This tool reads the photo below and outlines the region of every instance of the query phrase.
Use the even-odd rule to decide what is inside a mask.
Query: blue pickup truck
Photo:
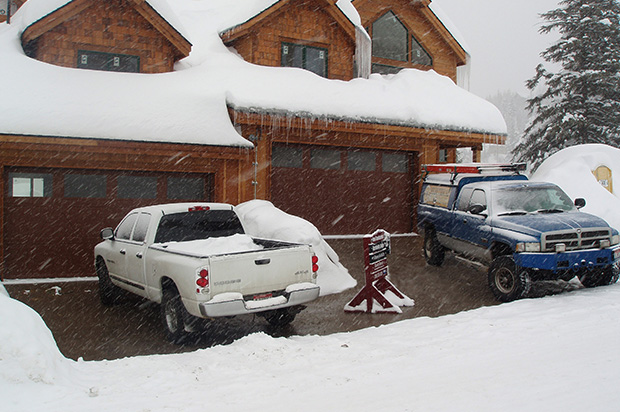
[[[522,173],[525,169],[525,164],[486,165],[481,164],[443,164],[423,166],[424,177],[418,209],[418,229],[424,236],[424,255],[428,264],[441,266],[447,250],[488,265],[488,284],[497,299],[501,301],[511,301],[526,296],[533,280],[569,280],[577,276],[584,286],[591,287],[611,284],[617,281],[620,264],[620,234],[600,218],[578,210],[586,204],[584,199],[571,200],[559,187],[551,183],[529,181]]]

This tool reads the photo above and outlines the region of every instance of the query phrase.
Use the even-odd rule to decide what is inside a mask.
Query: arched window
[[[408,61],[408,32],[406,28],[391,10],[378,19],[372,24],[372,50],[373,56],[383,58],[402,61]]]

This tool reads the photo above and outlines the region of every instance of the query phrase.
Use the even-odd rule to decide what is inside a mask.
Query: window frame
[[[50,173],[35,173],[13,172],[8,172],[8,195],[12,198],[47,198],[52,197],[53,183],[53,175]],[[29,179],[29,196],[15,196],[15,183],[14,179]],[[43,182],[43,189],[41,195],[35,195],[34,190],[34,183],[35,179],[41,179]]]
[[[76,67],[80,69],[96,70],[109,72],[130,73],[140,73],[141,71],[140,55],[132,55],[120,53],[103,52],[94,50],[78,49]],[[100,67],[89,67],[88,58],[91,57],[96,57],[105,58],[106,62],[104,66]],[[131,60],[135,59],[136,70],[121,70],[120,68],[125,66],[121,65],[121,59]],[[115,69],[114,59],[119,58],[119,69]],[[88,60],[84,63],[83,61],[85,55]]]
[[[329,56],[327,47],[323,47],[292,42],[290,41],[281,41],[281,67],[295,67],[307,70],[320,76],[328,79]],[[307,59],[307,53],[308,49],[312,49],[317,50],[324,53],[324,58],[323,73],[318,73],[308,68]],[[296,48],[302,48],[302,60],[301,67],[285,64],[288,60],[284,57],[291,55],[290,48]],[[285,54],[285,47],[288,48]]]

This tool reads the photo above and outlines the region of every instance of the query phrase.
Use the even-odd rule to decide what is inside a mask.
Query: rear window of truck
[[[422,195],[421,202],[423,204],[440,207],[447,208],[449,201],[451,192],[453,187],[448,186],[428,184],[425,188]]]
[[[164,215],[161,219],[157,231],[154,243],[162,243],[174,241],[186,241],[204,239],[211,237],[221,237],[244,233],[242,225],[234,211],[230,210],[201,210]]]

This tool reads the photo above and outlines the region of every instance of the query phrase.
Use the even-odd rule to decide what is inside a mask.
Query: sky
[[[484,98],[494,95],[498,92],[511,90],[528,98],[528,92],[524,82],[534,75],[537,64],[543,62],[539,54],[555,41],[558,37],[556,33],[540,34],[538,30],[543,20],[538,15],[558,7],[558,0],[433,0],[433,4],[439,5],[449,17],[465,39],[472,61],[470,83],[470,91]]]

